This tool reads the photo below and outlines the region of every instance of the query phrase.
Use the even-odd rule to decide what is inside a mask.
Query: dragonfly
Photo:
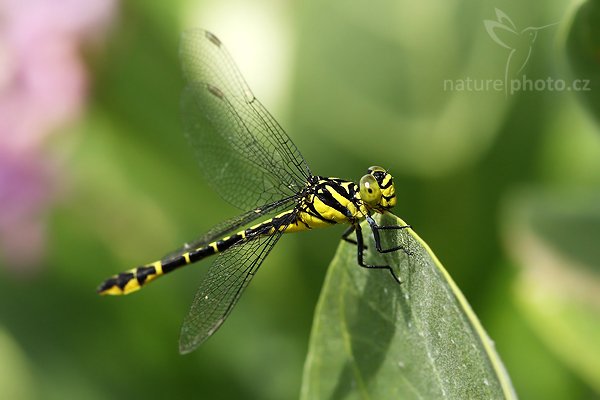
[[[96,290],[103,295],[123,295],[135,292],[161,276],[211,256],[216,256],[199,287],[181,329],[179,351],[183,354],[193,351],[220,328],[265,259],[283,234],[343,224],[349,225],[341,238],[357,246],[357,262],[361,267],[388,270],[397,282],[401,282],[390,265],[372,265],[365,262],[365,246],[360,223],[366,219],[372,232],[377,251],[383,253],[404,250],[401,246],[384,249],[381,244],[381,230],[406,229],[411,226],[379,226],[372,215],[384,213],[396,205],[397,199],[392,175],[382,167],[371,166],[358,183],[343,179],[313,175],[305,160],[284,130],[254,95],[228,52],[218,37],[206,30],[196,29],[183,32],[180,49],[180,57],[186,84],[182,96],[182,109],[185,135],[196,152],[198,161],[206,179],[225,201],[246,211],[212,228],[202,236],[161,259],[112,276],[104,281]]]

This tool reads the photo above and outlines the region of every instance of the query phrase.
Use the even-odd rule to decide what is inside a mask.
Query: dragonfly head
[[[396,199],[395,190],[393,182],[393,178],[383,167],[373,166],[368,169],[368,173],[361,178],[359,187],[361,198],[367,206],[379,212],[382,212],[396,206]]]

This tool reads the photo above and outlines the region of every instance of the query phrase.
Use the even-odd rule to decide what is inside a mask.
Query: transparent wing
[[[242,242],[220,254],[210,268],[207,275],[198,289],[190,310],[183,323],[181,331],[179,348],[181,353],[184,354],[192,351],[213,334],[223,323],[237,302],[243,291],[250,282],[265,258],[282,235],[282,232],[269,236],[264,236]]]
[[[242,214],[222,222],[215,226],[205,233],[199,238],[193,241],[185,243],[182,247],[174,251],[163,257],[163,261],[178,257],[183,254],[190,251],[207,245],[217,240],[239,231],[244,227],[249,225],[254,221],[262,217],[269,215],[273,215],[283,211],[291,209],[297,203],[299,195],[294,196],[257,208],[248,211]]]
[[[305,186],[311,175],[310,169],[294,144],[277,122],[254,96],[228,53],[217,37],[205,30],[194,30],[183,33],[180,54],[183,70],[187,83],[182,100],[184,127],[187,136],[197,153],[199,162],[207,180],[224,199],[239,208],[248,209],[267,203],[271,203],[296,194]]]

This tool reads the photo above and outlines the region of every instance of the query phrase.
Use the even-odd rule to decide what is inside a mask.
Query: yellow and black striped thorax
[[[372,211],[382,212],[395,206],[396,198],[393,178],[387,171],[380,167],[370,167],[367,174],[357,183],[336,178],[329,178],[317,176],[310,182],[297,207],[293,223],[284,230],[287,232],[298,231],[326,226],[339,223],[348,223],[353,224],[357,221],[361,220]]]

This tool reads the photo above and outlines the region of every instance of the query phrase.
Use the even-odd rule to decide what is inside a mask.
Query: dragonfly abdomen
[[[107,279],[97,289],[98,293],[104,295],[124,295],[137,291],[150,282],[163,275],[173,271],[183,266],[197,262],[207,257],[227,250],[233,246],[245,240],[252,240],[262,236],[269,236],[275,234],[282,226],[286,226],[293,211],[287,211],[279,215],[249,228],[205,245],[188,251],[176,256],[169,257],[122,272]]]

